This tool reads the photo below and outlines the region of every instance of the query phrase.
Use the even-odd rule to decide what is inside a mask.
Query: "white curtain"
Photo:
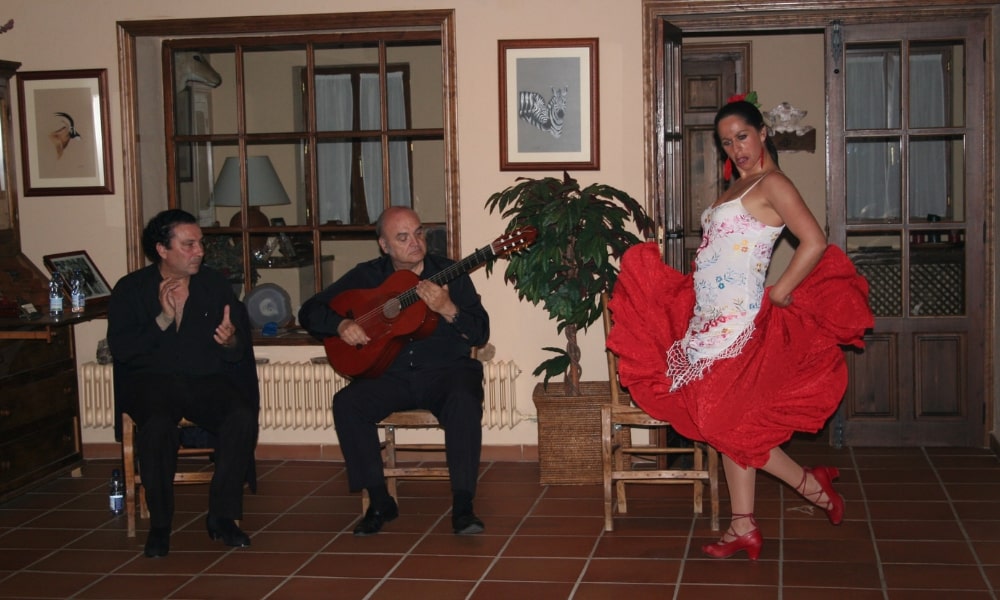
[[[378,140],[362,142],[362,151],[364,186],[367,206],[370,219],[374,222],[381,213],[383,192],[381,144]],[[389,141],[390,204],[394,206],[411,206],[408,145],[407,141]],[[362,130],[372,130],[381,128],[378,74],[362,74],[360,86],[360,117]],[[387,74],[388,111],[389,129],[403,129],[407,128],[403,76],[402,72],[392,72]]]
[[[350,223],[350,194],[352,143],[348,141],[326,141],[318,144],[317,152],[319,206],[319,223],[338,220],[345,224]],[[352,129],[353,103],[352,87],[350,75],[320,75],[316,77],[317,126],[320,131],[344,131]]]
[[[319,143],[317,153],[320,219],[324,223],[333,220],[350,223],[352,142],[348,141]],[[345,131],[351,129],[354,110],[351,75],[321,75],[316,77],[317,124],[319,131]],[[383,189],[381,143],[376,140],[362,142],[362,173],[369,221],[374,222],[382,212]],[[390,200],[391,205],[411,206],[408,141],[399,140],[389,142]],[[360,129],[365,130],[377,130],[381,129],[378,74],[361,74],[359,93],[359,105]],[[406,121],[405,94],[402,72],[389,73],[387,84],[389,129],[404,129],[408,126]]]

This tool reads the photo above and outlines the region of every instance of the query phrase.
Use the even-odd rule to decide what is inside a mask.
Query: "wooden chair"
[[[378,427],[384,430],[384,441],[380,442],[383,453],[384,474],[389,494],[398,502],[397,485],[399,480],[448,480],[450,476],[447,466],[399,466],[399,453],[431,453],[443,455],[445,451],[445,443],[417,443],[399,444],[396,438],[397,431],[401,429],[442,429],[437,419],[429,410],[421,409],[394,412],[378,423]],[[368,494],[365,490],[362,495],[362,513],[366,512],[369,504]],[[479,358],[479,348],[473,348],[471,357]]]
[[[137,508],[142,519],[149,519],[149,514],[140,473],[135,445],[136,426],[131,417],[125,412],[121,413],[122,422],[122,447],[125,494],[124,502],[127,517],[128,537],[136,537],[136,512]],[[215,450],[210,447],[182,447],[178,450],[179,464],[174,479],[174,484],[189,484],[210,483],[214,473],[214,468],[206,470],[204,468],[194,469],[182,462],[183,458],[198,457],[209,458]],[[198,427],[197,425],[185,419],[178,426],[184,428]]]
[[[400,444],[396,438],[397,431],[401,429],[441,429],[437,418],[428,410],[416,409],[412,410],[394,412],[378,423],[378,427],[384,429],[384,441],[380,444],[384,455],[384,474],[389,494],[398,501],[398,480],[449,480],[449,472],[446,466],[421,466],[417,464],[410,464],[403,466],[399,464],[400,453],[430,453],[443,454],[446,446],[442,443],[414,443]],[[367,511],[369,500],[366,490],[362,496],[362,512]]]
[[[618,514],[627,514],[626,484],[690,484],[693,488],[693,505],[696,516],[702,514],[705,483],[709,486],[711,506],[711,529],[716,532],[719,528],[718,471],[719,463],[717,450],[706,444],[697,442],[690,447],[671,447],[665,443],[665,435],[654,435],[669,432],[670,423],[651,417],[633,403],[631,397],[619,386],[617,366],[617,356],[608,349],[607,353],[611,396],[611,403],[602,407],[601,417],[605,531],[613,531],[615,509]],[[690,454],[692,462],[691,468],[670,468],[668,459]],[[602,297],[605,337],[609,333],[611,325],[606,293]],[[646,432],[650,437],[650,442],[637,446],[633,440],[633,429]]]

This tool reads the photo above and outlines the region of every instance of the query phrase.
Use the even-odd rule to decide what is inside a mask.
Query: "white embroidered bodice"
[[[775,243],[784,228],[766,225],[753,217],[742,205],[742,198],[767,175],[750,185],[739,197],[706,209],[702,215],[703,238],[695,259],[694,288],[696,298],[694,313],[684,338],[676,341],[668,351],[668,376],[673,377],[672,390],[676,390],[690,381],[700,378],[714,360],[738,355],[753,332],[753,322],[761,306],[766,276]]]

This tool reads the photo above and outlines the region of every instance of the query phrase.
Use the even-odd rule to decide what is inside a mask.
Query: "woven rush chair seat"
[[[719,461],[717,451],[708,444],[696,442],[688,446],[672,446],[665,442],[671,429],[670,423],[651,417],[633,403],[632,399],[618,382],[617,356],[607,349],[611,402],[601,408],[601,428],[605,531],[614,531],[614,514],[628,514],[626,484],[654,484],[669,485],[688,484],[692,486],[693,511],[695,515],[703,514],[704,488],[708,485],[711,505],[710,527],[714,531],[719,531],[719,512],[718,483]],[[605,293],[602,298],[605,337],[610,332],[611,316],[607,306],[608,297]],[[634,440],[633,431],[647,434],[649,442],[639,444]],[[689,467],[677,466],[677,457],[691,456]]]

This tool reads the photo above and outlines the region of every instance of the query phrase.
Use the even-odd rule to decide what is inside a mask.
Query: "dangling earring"
[[[732,163],[731,159],[727,158],[724,164],[723,171],[723,177],[726,182],[730,181],[732,177]]]
[[[762,169],[764,168],[765,158],[765,153],[767,152],[766,148],[761,150],[762,151],[760,159],[760,165]]]

